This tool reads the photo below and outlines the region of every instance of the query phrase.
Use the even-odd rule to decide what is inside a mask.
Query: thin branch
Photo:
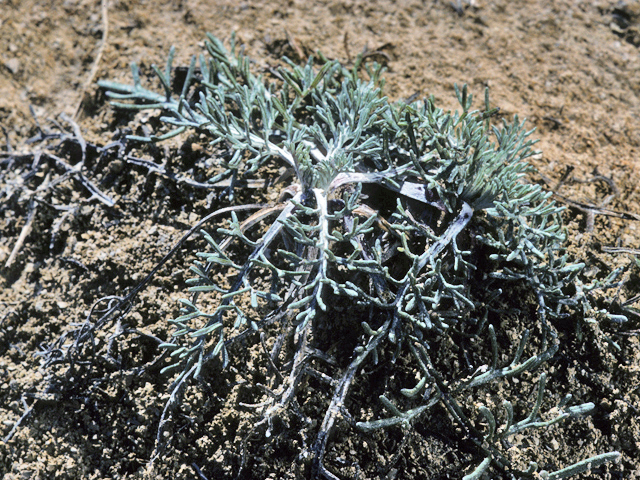
[[[86,93],[90,87],[92,85],[98,70],[99,65],[103,55],[104,50],[107,44],[109,30],[108,11],[108,0],[101,0],[102,28],[102,35],[101,42],[90,72],[79,94],[79,99],[72,118],[77,119],[84,105]]]

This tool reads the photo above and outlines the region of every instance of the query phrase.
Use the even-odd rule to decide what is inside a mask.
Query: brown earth
[[[49,159],[31,168],[42,141],[25,142],[38,134],[36,119],[46,129],[54,131],[53,118],[69,133],[73,125],[59,114],[75,117],[89,150],[121,137],[128,127],[141,132],[150,116],[115,116],[94,82],[99,79],[130,81],[129,63],[138,62],[146,79],[152,63],[163,65],[170,45],[177,46],[175,66],[186,66],[191,55],[202,53],[205,31],[228,42],[233,30],[259,70],[278,63],[283,54],[299,62],[316,51],[347,64],[365,48],[386,65],[386,92],[392,100],[433,94],[441,107],[454,108],[453,83],[466,83],[479,98],[487,85],[504,118],[527,117],[543,153],[532,160],[539,173],[534,179],[553,189],[571,166],[557,199],[569,203],[565,215],[573,258],[586,263],[585,280],[604,279],[615,267],[632,265],[640,242],[640,50],[640,3],[609,1],[425,1],[325,0],[106,2],[76,0],[49,2],[0,0],[0,119],[7,141],[0,149],[0,472],[7,479],[190,478],[234,478],[240,464],[243,421],[241,375],[262,359],[258,346],[238,354],[236,367],[211,374],[210,390],[194,387],[186,394],[171,446],[150,466],[159,416],[167,397],[168,379],[153,368],[138,370],[158,354],[153,336],[165,339],[170,332],[166,320],[175,316],[183,285],[183,270],[192,257],[183,248],[140,295],[126,322],[139,332],[120,342],[114,355],[127,369],[95,367],[100,374],[65,380],[78,388],[66,388],[64,397],[46,386],[51,372],[42,370],[36,353],[75,323],[83,321],[97,298],[124,293],[144,277],[189,227],[210,210],[206,192],[181,187],[167,178],[117,163],[85,165],[87,177],[116,202],[112,208],[92,197],[81,183],[69,181]],[[563,330],[563,346],[548,371],[548,406],[568,392],[576,403],[595,402],[595,414],[519,438],[512,448],[514,462],[538,461],[542,468],[557,469],[592,455],[616,450],[622,453],[620,460],[578,478],[640,479],[640,349],[638,316],[625,323],[567,324]],[[430,418],[404,437],[398,430],[367,439],[343,426],[326,462],[350,479],[361,464],[360,478],[461,478],[480,460],[468,443],[456,443],[443,409],[443,419]],[[262,439],[242,478],[299,478],[296,441]],[[183,146],[171,140],[143,152],[190,169],[206,143]],[[482,403],[500,405],[502,395],[514,395],[530,406],[538,375],[534,373]],[[638,267],[629,268],[617,298],[617,305],[639,293]],[[81,155],[68,145],[57,153],[66,159]],[[521,319],[513,321],[507,337],[522,331]]]

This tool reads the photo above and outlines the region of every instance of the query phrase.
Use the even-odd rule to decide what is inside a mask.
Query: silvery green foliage
[[[287,375],[258,412],[269,436],[273,417],[289,405],[303,376],[308,375],[316,325],[329,325],[335,316],[328,299],[350,302],[354,310],[376,312],[360,322],[361,327],[351,363],[333,379],[333,397],[315,442],[309,449],[315,475],[336,478],[322,464],[329,436],[354,379],[365,361],[375,362],[383,351],[409,357],[421,375],[416,385],[409,385],[400,393],[416,400],[416,407],[403,413],[386,395],[380,398],[390,417],[356,423],[363,432],[412,422],[441,400],[472,436],[486,458],[468,478],[478,478],[491,464],[509,471],[509,464],[501,451],[505,438],[526,429],[549,425],[567,417],[585,413],[592,405],[558,406],[559,417],[543,423],[538,416],[545,379],[541,379],[539,401],[527,419],[514,421],[512,404],[505,400],[508,423],[498,432],[493,414],[485,407],[470,413],[486,420],[488,432],[479,431],[454,398],[456,393],[539,367],[555,353],[557,346],[545,320],[568,302],[566,291],[583,265],[569,263],[561,248],[564,239],[558,207],[540,187],[526,182],[533,142],[519,119],[493,126],[487,94],[483,111],[472,110],[472,97],[465,86],[456,92],[462,111],[450,113],[435,106],[433,98],[411,103],[390,103],[382,93],[381,67],[357,64],[352,70],[328,60],[318,70],[312,58],[306,65],[278,69],[270,83],[252,73],[249,60],[233,46],[229,54],[220,41],[210,36],[206,44],[209,55],[198,58],[201,78],[194,82],[197,62],[193,59],[180,97],[171,95],[171,57],[164,72],[155,69],[165,90],[159,94],[142,87],[136,66],[132,66],[134,85],[100,82],[118,108],[163,110],[162,122],[175,130],[163,135],[136,138],[142,141],[161,140],[190,129],[209,134],[212,144],[223,144],[231,153],[220,161],[220,173],[210,182],[230,181],[228,194],[232,201],[241,180],[258,176],[268,168],[283,169],[280,202],[241,220],[232,208],[229,221],[212,232],[202,231],[208,245],[191,267],[190,298],[182,300],[181,315],[172,320],[174,337],[163,346],[171,352],[172,364],[164,370],[178,371],[170,404],[176,403],[187,380],[199,377],[203,365],[215,358],[231,363],[228,347],[233,338],[279,320],[283,337],[294,338]],[[482,320],[509,284],[525,285],[538,302],[539,316],[531,325],[543,335],[540,352],[522,360],[529,332],[525,334],[510,365],[499,366],[495,331]],[[492,340],[493,362],[459,382],[449,382],[431,365],[428,338],[475,326]],[[359,78],[360,67],[367,68],[368,79]]]

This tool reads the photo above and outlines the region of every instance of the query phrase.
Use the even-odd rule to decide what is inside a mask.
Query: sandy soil
[[[241,407],[246,372],[264,366],[259,345],[239,353],[237,367],[210,374],[209,389],[194,387],[185,396],[182,415],[174,428],[174,441],[151,466],[158,420],[167,396],[167,378],[156,368],[140,369],[159,353],[154,337],[165,339],[170,331],[166,320],[175,316],[189,257],[188,248],[181,250],[138,297],[125,327],[138,331],[123,338],[112,353],[118,369],[104,361],[70,379],[64,366],[42,371],[36,352],[86,317],[97,298],[124,293],[142,279],[189,227],[210,210],[207,193],[97,155],[95,150],[131,131],[142,131],[150,116],[115,115],[94,83],[99,79],[130,81],[129,62],[138,62],[145,78],[151,78],[151,63],[163,64],[171,44],[177,47],[175,66],[187,66],[190,55],[201,53],[205,31],[228,41],[233,30],[259,70],[277,64],[283,54],[300,62],[316,51],[348,64],[359,51],[370,50],[386,65],[386,92],[393,100],[433,94],[441,106],[454,109],[453,83],[465,83],[480,98],[486,85],[505,119],[519,114],[535,126],[541,154],[532,161],[540,172],[534,179],[553,189],[570,167],[557,199],[569,204],[565,215],[573,258],[586,262],[585,280],[604,279],[614,267],[631,265],[640,243],[640,51],[640,3],[599,0],[512,1],[325,0],[216,1],[186,0],[129,2],[77,0],[58,2],[0,0],[0,123],[7,139],[0,148],[0,468],[5,479],[194,478],[235,478],[242,460],[241,443],[250,421]],[[538,461],[543,468],[556,469],[591,455],[618,450],[622,459],[580,478],[640,479],[640,349],[638,317],[624,323],[566,324],[558,327],[564,343],[548,371],[548,406],[569,391],[577,402],[595,402],[595,414],[519,439],[512,452],[515,462]],[[442,409],[442,418],[429,417],[407,436],[398,430],[365,439],[344,425],[333,442],[327,464],[351,479],[360,467],[359,478],[462,478],[479,459],[461,433],[453,430]],[[34,165],[35,153],[56,143],[26,140],[40,134],[36,121],[46,130],[56,131],[52,118],[72,136],[72,124],[59,114],[75,119],[88,146],[84,174],[115,202],[112,207],[92,196],[84,185],[63,177],[61,166],[50,160]],[[249,440],[250,459],[242,472],[243,478],[303,478],[296,458],[301,446],[295,437]],[[139,153],[172,163],[174,170],[191,169],[206,154],[206,141],[182,145],[174,140]],[[533,374],[481,401],[500,405],[503,396],[531,403],[538,374]],[[639,293],[638,269],[631,268],[619,293],[618,304]],[[505,319],[506,339],[521,332],[527,318]],[[56,152],[62,159],[77,159],[81,154],[71,141]],[[102,349],[117,326],[110,326],[97,341]]]

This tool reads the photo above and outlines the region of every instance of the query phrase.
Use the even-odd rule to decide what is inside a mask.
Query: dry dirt
[[[366,48],[386,64],[386,92],[392,100],[434,94],[441,107],[454,108],[453,84],[466,82],[479,99],[486,85],[504,117],[527,117],[543,152],[532,160],[539,173],[534,179],[553,189],[571,166],[557,199],[599,207],[595,214],[570,203],[565,215],[573,258],[586,262],[585,279],[604,278],[614,267],[631,264],[640,244],[640,2],[604,0],[509,1],[327,0],[212,1],[184,0],[131,2],[0,0],[0,122],[7,136],[0,149],[0,472],[6,480],[127,478],[208,479],[235,478],[241,459],[242,381],[237,369],[210,373],[210,389],[190,388],[170,447],[150,466],[158,420],[166,398],[168,379],[155,369],[138,370],[158,354],[154,338],[131,334],[118,344],[115,361],[125,369],[102,363],[77,378],[67,378],[64,396],[47,386],[48,372],[40,369],[39,349],[85,318],[93,302],[107,295],[121,295],[144,277],[188,228],[209,211],[207,194],[138,169],[99,159],[82,171],[116,202],[112,208],[92,197],[83,185],[62,177],[60,167],[49,160],[30,169],[43,142],[25,143],[39,133],[35,119],[46,129],[55,130],[53,118],[69,132],[72,126],[59,115],[74,116],[95,160],[95,149],[150,121],[147,116],[115,116],[95,82],[100,79],[130,81],[129,63],[138,62],[146,80],[152,63],[163,64],[171,44],[177,47],[175,66],[186,66],[191,55],[201,53],[205,31],[227,41],[234,30],[258,70],[277,64],[283,54],[299,62],[316,51],[347,64]],[[594,414],[521,439],[512,447],[517,461],[537,460],[542,468],[555,469],[595,454],[617,450],[621,459],[579,478],[640,479],[640,327],[637,316],[624,324],[567,324],[559,328],[563,344],[548,372],[548,405],[569,391],[577,402],[594,402]],[[428,418],[404,439],[399,430],[367,439],[343,426],[326,463],[351,479],[360,464],[360,478],[461,478],[479,460],[470,444],[443,418]],[[175,316],[190,255],[183,248],[138,297],[126,326],[163,339],[170,332],[166,320]],[[243,472],[243,478],[300,478],[296,442],[261,437],[249,443],[255,454]],[[170,142],[143,152],[165,161],[171,156],[175,168],[192,168],[203,146]],[[505,391],[530,404],[538,373]],[[638,268],[625,276],[618,303],[639,293]],[[236,359],[242,365],[255,365],[261,349],[248,349]],[[81,155],[69,144],[57,153],[67,159]],[[512,332],[522,331],[521,319],[508,326]],[[501,397],[477,400],[500,405]],[[613,254],[607,247],[628,249]]]

